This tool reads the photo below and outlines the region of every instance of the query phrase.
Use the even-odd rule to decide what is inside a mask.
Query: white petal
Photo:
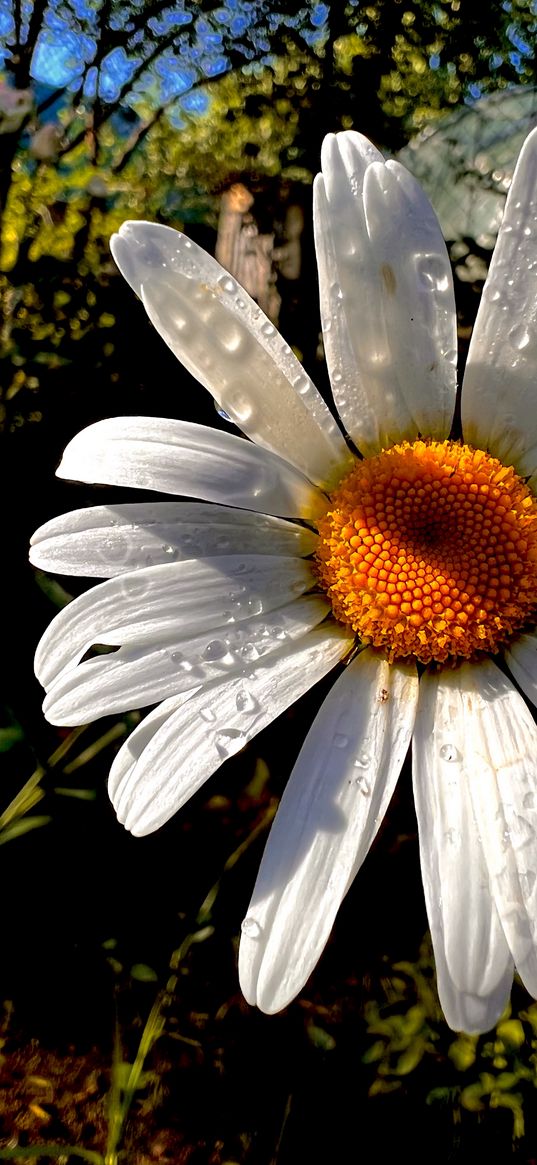
[[[176,420],[139,417],[119,417],[98,422],[81,431],[67,446],[57,473],[60,477],[78,481],[135,487],[188,496],[262,512],[310,519],[324,512],[326,505],[325,497],[294,468],[279,458],[239,437],[196,424]]]
[[[258,658],[280,648],[285,640],[299,638],[325,618],[330,609],[329,604],[319,596],[306,596],[272,612],[194,635],[185,627],[182,639],[176,631],[172,642],[125,646],[113,653],[95,657],[63,672],[48,693],[43,706],[45,717],[51,723],[60,725],[86,723],[99,717],[149,705],[238,670],[250,671]]]
[[[512,640],[509,649],[505,651],[505,658],[509,668],[516,681],[532,704],[537,707],[537,634],[524,634]]]
[[[276,609],[313,586],[311,566],[300,559],[276,556],[248,555],[189,561],[154,566],[128,573],[99,584],[74,600],[58,613],[44,634],[38,646],[35,661],[36,676],[47,690],[66,668],[72,668],[94,644],[106,645],[170,643],[186,632],[194,634]]]
[[[390,665],[381,657],[366,649],[345,669],[326,699],[308,735],[287,786],[267,844],[241,938],[239,969],[242,990],[247,1000],[269,1014],[282,1009],[300,991],[317,962],[329,936],[338,907],[368,851],[386,811],[410,741],[417,702],[418,676],[414,665]]]
[[[111,243],[113,256],[125,277],[142,300],[153,325],[181,362],[206,387],[233,421],[255,442],[281,456],[325,488],[337,481],[350,463],[348,449],[327,406],[291,350],[259,307],[218,262],[193,242],[173,228],[146,222],[125,222]]]
[[[482,296],[469,351],[462,393],[462,421],[465,441],[489,450],[506,464],[513,464],[522,475],[536,474],[537,468],[537,129],[526,140],[519,157],[507,199],[504,216]]]
[[[450,431],[456,392],[456,316],[450,264],[438,222],[421,188],[399,163],[387,161],[361,136],[351,131],[325,138],[322,155],[323,175],[317,177],[314,188],[314,218],[325,350],[336,405],[346,428],[363,453],[369,455],[398,440],[423,435],[445,438]]]
[[[444,671],[438,688],[445,734],[436,733],[430,744],[431,749],[448,749],[454,758],[449,763],[452,783],[464,782],[468,791],[488,873],[488,882],[509,948],[518,971],[530,992],[537,997],[537,728],[526,704],[507,678],[490,660],[475,664],[466,664],[456,669]]]
[[[191,696],[186,705],[168,716],[140,752],[135,731],[123,747],[110,773],[109,792],[120,821],[136,835],[144,835],[158,828],[177,811],[229,756],[233,755],[328,672],[349,650],[353,640],[342,626],[332,623],[312,631],[296,644],[290,644],[257,663],[247,677],[236,676],[214,681]],[[131,752],[131,766],[125,756]]]
[[[503,1011],[511,989],[513,973],[513,961],[504,936],[493,898],[479,831],[475,818],[470,786],[482,777],[471,748],[475,727],[470,709],[463,695],[465,675],[470,674],[467,666],[458,670],[423,675],[413,745],[413,780],[420,841],[420,855],[425,896],[436,961],[439,993],[448,1024],[455,1030],[486,1031],[493,1026]]]
[[[200,685],[186,692],[179,693],[158,704],[142,721],[131,734],[119,750],[113,762],[109,776],[109,791],[115,802],[121,797],[123,788],[128,786],[130,775],[142,753],[159,729],[178,709],[186,704],[200,689]]]
[[[135,569],[171,561],[238,553],[305,556],[314,553],[318,535],[304,527],[281,519],[243,510],[215,506],[211,503],[159,502],[152,503],[106,505],[76,510],[49,520],[36,531],[31,540],[30,560],[38,568],[62,574],[106,578]]]

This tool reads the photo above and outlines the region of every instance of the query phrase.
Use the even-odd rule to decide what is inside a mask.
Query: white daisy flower
[[[506,1006],[515,966],[529,992],[537,998],[537,727],[521,693],[537,704],[537,408],[537,130],[522,148],[474,331],[462,394],[462,439],[450,439],[456,399],[456,317],[449,260],[434,213],[413,177],[354,131],[327,137],[315,189],[314,216],[325,349],[336,409],[357,454],[352,452],[315,387],[267,318],[213,258],[172,228],[141,222],[126,222],[112,242],[113,256],[165,341],[251,440],[177,420],[126,417],[95,423],[70,442],[58,472],[65,479],[142,487],[201,500],[84,508],[49,522],[34,535],[31,560],[45,570],[108,578],[58,613],[38,647],[35,670],[46,688],[45,714],[52,723],[73,724],[147,704],[156,705],[120,750],[110,773],[110,794],[120,820],[139,836],[158,828],[233,754],[337,664],[350,658],[325,701],[298,757],[270,835],[242,933],[239,971],[245,999],[272,1014],[300,992],[323,950],[340,904],[371,846],[391,797],[411,740],[422,871],[442,1005],[450,1027],[474,1033],[490,1029]],[[84,659],[95,643],[119,647],[114,653]]]

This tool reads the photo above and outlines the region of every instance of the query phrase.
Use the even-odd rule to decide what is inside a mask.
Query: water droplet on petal
[[[235,729],[229,729],[219,732],[214,739],[215,746],[220,757],[224,760],[234,755],[242,749],[247,742],[246,736],[242,731]]]
[[[211,707],[206,707],[200,710],[200,717],[204,720],[209,723],[214,723],[217,718],[215,713]]]
[[[359,768],[367,768],[370,763],[370,756],[365,752],[361,752],[356,758],[354,762],[354,767]]]
[[[236,696],[236,706],[238,711],[241,712],[254,713],[258,707],[258,701],[252,696],[250,692],[245,689],[241,689]]]
[[[457,749],[453,744],[449,743],[442,746],[439,751],[440,758],[444,761],[449,762],[455,762],[461,760],[461,755]]]
[[[261,934],[261,928],[258,922],[252,917],[248,916],[243,921],[241,925],[241,930],[244,935],[250,938],[255,939],[259,938]]]
[[[213,639],[203,651],[203,658],[209,661],[214,661],[223,658],[228,652],[228,645],[226,641],[219,639]]]
[[[261,329],[261,333],[266,337],[270,337],[275,334],[276,330],[273,324],[267,320],[263,324]]]
[[[259,656],[259,652],[257,648],[254,643],[248,642],[243,645],[240,649],[239,653],[241,658],[247,661],[256,660]]]
[[[236,392],[232,397],[228,396],[226,400],[227,407],[230,411],[230,419],[239,425],[244,423],[252,417],[253,410],[251,400],[243,394]]]
[[[214,406],[217,413],[222,419],[230,423],[233,423],[231,416],[223,409],[218,401],[214,400]]]
[[[512,328],[508,334],[508,338],[511,345],[516,351],[522,351],[529,343],[531,338],[527,327],[523,324],[517,324]]]
[[[304,373],[296,378],[293,382],[293,387],[298,394],[302,395],[306,394],[310,388],[310,381],[308,376]]]
[[[335,747],[339,749],[343,749],[347,747],[349,743],[349,738],[345,735],[340,733],[336,733],[334,737],[333,742]]]
[[[217,286],[225,292],[229,294],[234,294],[237,290],[237,282],[228,275],[222,275],[217,282]]]

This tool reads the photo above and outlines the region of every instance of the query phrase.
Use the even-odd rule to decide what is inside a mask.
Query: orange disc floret
[[[316,555],[317,575],[330,600],[336,619],[351,626],[364,642],[386,649],[390,659],[412,655],[424,663],[496,651],[537,615],[537,501],[515,470],[483,451],[458,442],[404,442],[358,463],[331,495],[329,508],[319,523],[319,544]]]

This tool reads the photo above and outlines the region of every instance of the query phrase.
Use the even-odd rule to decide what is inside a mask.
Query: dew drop
[[[254,643],[248,642],[241,647],[239,653],[241,658],[247,661],[251,661],[257,659],[259,656],[259,652],[257,648]]]
[[[229,729],[219,732],[214,739],[215,746],[220,757],[224,760],[238,753],[244,746],[247,742],[247,737],[242,731],[235,729]]]
[[[457,749],[453,744],[445,744],[440,749],[439,753],[440,757],[443,761],[450,762],[460,761],[461,755]]]
[[[258,706],[257,700],[245,689],[241,689],[236,696],[236,707],[239,712],[244,712],[253,713],[257,710]]]
[[[306,374],[302,374],[293,381],[293,387],[298,394],[302,395],[306,394],[310,388],[310,383],[309,379]]]
[[[215,713],[211,707],[206,707],[200,710],[200,717],[204,720],[209,723],[214,723],[217,718]]]
[[[251,401],[245,396],[239,393],[235,393],[233,397],[227,399],[226,403],[228,408],[231,412],[231,419],[239,424],[243,424],[252,417],[253,410]]]
[[[359,754],[356,758],[354,762],[354,767],[359,768],[367,768],[370,763],[370,758],[368,753],[364,752]]]
[[[218,639],[214,639],[207,645],[203,652],[203,658],[209,661],[213,661],[221,659],[228,653],[228,645],[225,640]]]
[[[237,290],[237,282],[228,275],[224,275],[219,278],[217,282],[217,286],[221,288],[225,292],[229,294],[234,294]]]
[[[371,794],[371,787],[370,783],[366,781],[362,781],[360,784],[360,790],[361,794],[365,797],[369,797]]]
[[[170,545],[163,545],[162,548],[163,552],[168,556],[173,556],[177,554],[177,549]]]
[[[336,733],[334,737],[333,742],[335,747],[339,749],[343,749],[347,747],[349,743],[349,738],[345,735],[340,733]]]
[[[183,654],[179,651],[174,651],[170,653],[170,658],[173,663],[177,665],[181,663],[183,659]]]
[[[253,615],[257,615],[262,613],[263,609],[263,604],[261,600],[256,596],[248,599],[246,605],[248,609],[249,614]]]
[[[267,320],[267,321],[263,323],[261,330],[262,335],[268,338],[274,335],[276,331],[274,325]]]
[[[521,351],[530,343],[530,334],[527,328],[524,324],[518,324],[513,327],[508,334],[508,338],[511,345],[516,351]]]
[[[214,399],[213,403],[218,416],[219,416],[224,420],[230,423],[233,423],[232,417],[223,409],[218,401]]]
[[[241,930],[244,935],[250,938],[255,939],[259,938],[261,934],[261,928],[258,922],[253,917],[247,916],[241,924]]]
[[[423,286],[427,288],[433,288],[437,291],[443,292],[447,290],[449,285],[449,279],[443,259],[439,256],[428,256],[419,260],[416,267],[417,275]]]

